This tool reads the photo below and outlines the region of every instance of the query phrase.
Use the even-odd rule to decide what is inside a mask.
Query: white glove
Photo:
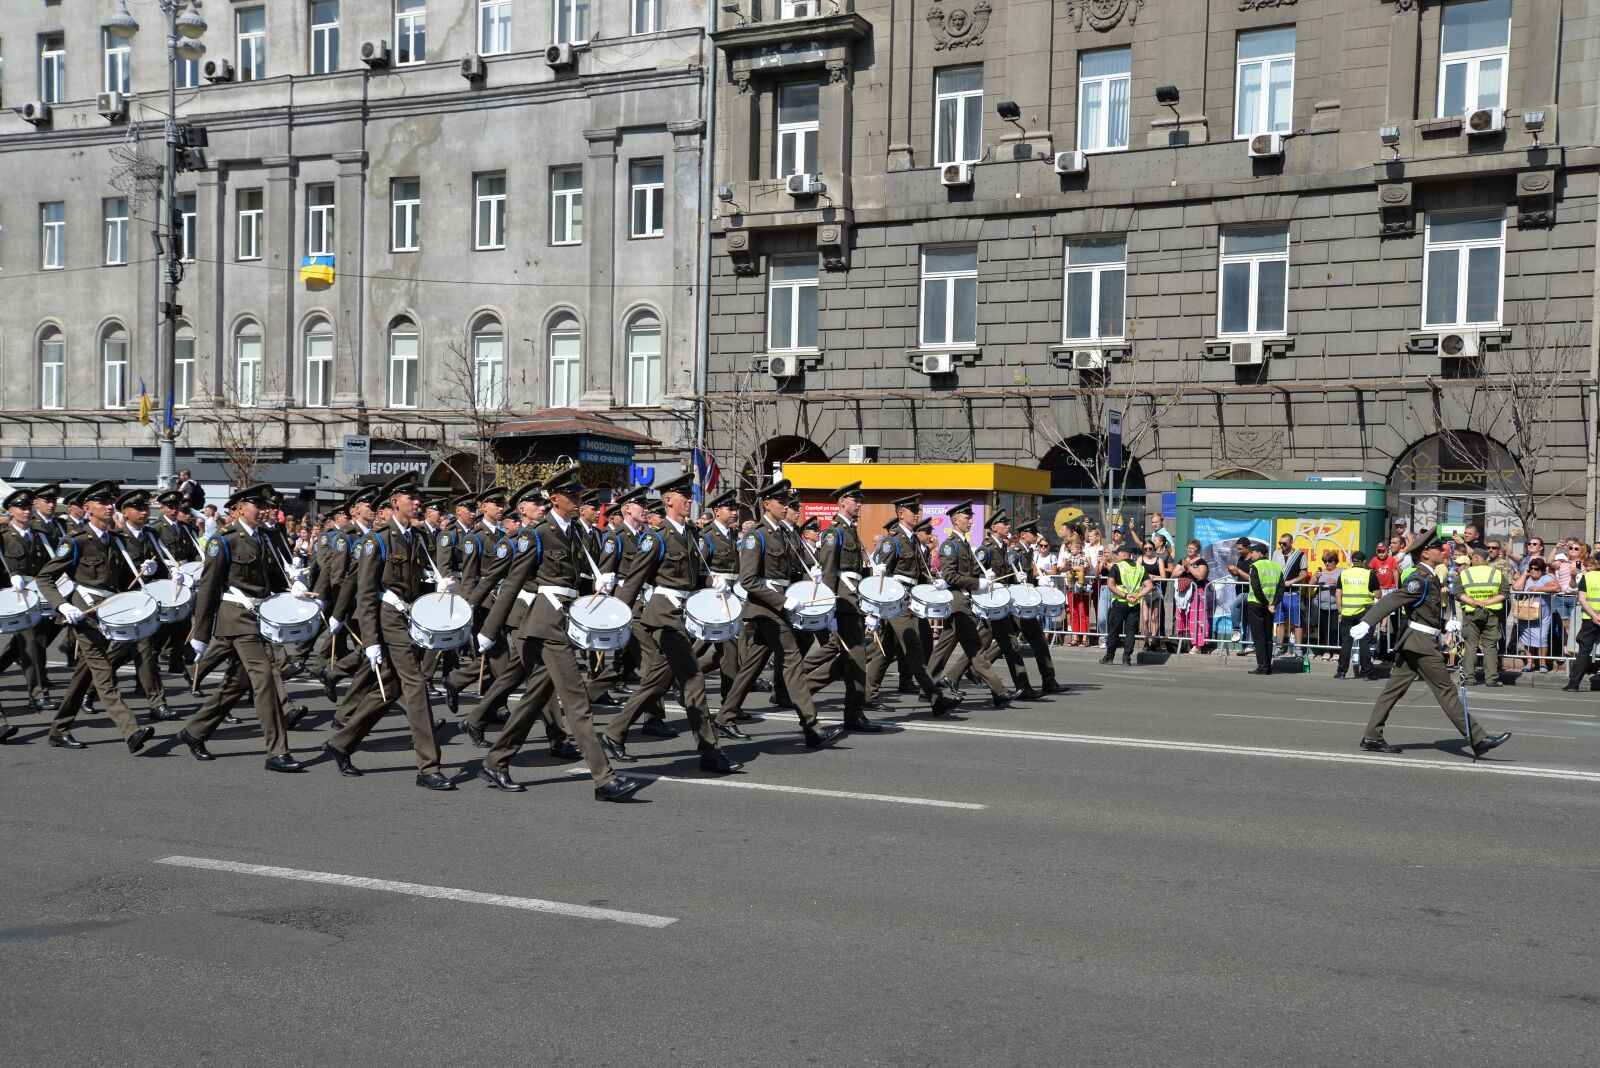
[[[290,567],[287,572],[289,578],[292,584],[303,584],[306,576],[306,569],[298,567]]]
[[[144,561],[140,568],[140,572],[143,577],[150,577],[157,573],[158,566],[158,562],[152,558]]]
[[[173,580],[176,586],[180,588],[187,588],[193,585],[193,578],[189,573],[181,571],[175,571],[173,574]]]
[[[292,585],[290,592],[297,597],[305,597],[310,595],[310,591],[300,579],[296,579]]]
[[[486,653],[492,648],[495,643],[493,639],[488,636],[483,634],[479,634],[476,639],[477,647],[480,653]]]
[[[617,577],[615,574],[603,574],[596,580],[596,587],[597,591],[603,594],[609,594],[616,587]]]
[[[1353,641],[1359,641],[1364,638],[1369,634],[1371,629],[1370,625],[1365,622],[1359,622],[1352,626],[1349,632],[1350,636]]]
[[[203,642],[196,639],[191,639],[189,644],[194,653],[197,658],[203,655],[208,646],[208,642]]]
[[[1048,588],[1054,585],[1054,584],[1048,576],[1041,575],[1036,580],[1036,586],[1041,589]]]
[[[436,580],[435,585],[436,592],[442,594],[452,594],[458,587],[458,580],[452,577],[442,577]]]
[[[726,575],[719,574],[712,577],[712,589],[721,592],[725,592],[728,588],[729,584]]]
[[[58,612],[69,625],[75,625],[81,621],[84,617],[84,612],[76,606],[70,603],[63,603],[58,608]]]
[[[20,592],[26,587],[26,578],[20,574],[14,574],[11,579],[11,584],[13,589]]]
[[[328,627],[330,634],[336,634],[343,628],[343,624],[339,619],[330,617],[328,620]]]
[[[886,573],[886,565],[878,561],[874,561],[871,566],[872,575],[880,577]]]
[[[1444,632],[1448,634],[1453,634],[1458,633],[1461,629],[1461,625],[1458,620],[1452,619],[1445,623],[1444,628]]]
[[[366,647],[364,651],[371,667],[375,670],[382,664],[384,659],[383,652],[381,645],[372,645]]]
[[[978,582],[978,592],[981,594],[986,594],[992,589],[993,583],[992,578],[988,577],[981,577]]]
[[[866,628],[869,633],[877,632],[881,623],[881,619],[877,614],[869,613],[866,617]]]
[[[934,583],[935,588],[942,591],[948,589],[948,584],[945,579],[939,578]]]
[[[786,611],[791,611],[803,602],[797,595],[791,593],[785,596],[784,606]]]
[[[822,583],[823,575],[822,569],[818,566],[813,566],[808,573],[811,581],[815,583]]]

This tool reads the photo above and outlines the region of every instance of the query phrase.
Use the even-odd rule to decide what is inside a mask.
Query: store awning
[[[1045,496],[1050,492],[1050,471],[1003,464],[969,463],[949,463],[899,464],[893,463],[841,464],[785,463],[782,472],[798,490],[829,490],[859,480],[864,490],[953,493],[964,492],[1000,492]]]
[[[543,411],[529,418],[509,421],[498,425],[485,436],[493,440],[582,435],[593,436],[633,445],[660,445],[659,441],[643,433],[619,426],[597,413],[574,408],[556,408]]]

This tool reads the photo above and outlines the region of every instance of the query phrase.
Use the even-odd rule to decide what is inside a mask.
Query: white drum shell
[[[786,614],[791,624],[801,631],[820,631],[834,629],[837,599],[831,590],[819,583],[806,581],[795,584],[788,589],[786,600],[798,602],[795,607],[787,609]]]
[[[37,625],[43,617],[42,606],[44,601],[37,591],[25,588],[21,591],[7,588],[0,591],[0,634],[8,634],[28,630]]]
[[[179,585],[175,580],[165,579],[145,583],[144,591],[156,600],[158,608],[158,618],[162,624],[186,620],[192,615],[194,596],[192,590]]]
[[[95,618],[100,631],[108,640],[116,642],[132,642],[151,636],[160,629],[159,606],[154,598],[141,591],[130,591],[116,594],[99,602]]]
[[[1010,617],[1011,600],[1008,591],[1002,586],[991,587],[989,592],[971,594],[969,599],[973,616],[988,621],[994,621]]]
[[[953,608],[953,597],[948,590],[941,590],[928,582],[911,587],[909,599],[909,609],[913,615],[926,620],[945,620],[951,615]]]
[[[857,587],[857,596],[863,612],[872,612],[883,619],[893,618],[905,608],[906,587],[895,577],[886,575],[866,577]]]
[[[432,650],[453,650],[467,645],[472,639],[473,612],[470,603],[458,594],[430,593],[417,598],[410,606],[408,630],[413,643],[422,648]]]
[[[49,603],[40,590],[36,579],[29,579],[26,584],[26,589],[37,596],[40,602],[40,620],[47,620],[59,618],[59,613],[56,608]]]
[[[1064,591],[1053,585],[1036,587],[1041,597],[1042,616],[1051,616],[1066,606],[1067,596]]]
[[[615,650],[624,647],[631,638],[632,615],[627,605],[619,599],[608,596],[585,595],[570,603],[566,630],[569,640],[577,647],[593,651]]]
[[[197,587],[202,575],[204,565],[202,561],[191,561],[189,562],[180,563],[177,570],[182,573],[189,575],[193,581],[192,585]]]
[[[322,625],[320,605],[314,599],[301,598],[287,592],[266,598],[257,610],[259,631],[264,639],[274,644],[294,644],[315,638],[320,631]]]
[[[1011,615],[1016,618],[1026,620],[1043,618],[1043,599],[1036,587],[1028,585],[1013,585],[1008,588]]]
[[[741,631],[743,603],[730,592],[723,594],[711,589],[697,591],[687,599],[684,608],[685,631],[694,639],[717,643],[735,639]]]

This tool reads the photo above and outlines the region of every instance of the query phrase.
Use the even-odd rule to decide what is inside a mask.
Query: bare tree
[[[708,432],[715,432],[724,444],[725,453],[722,467],[726,476],[733,480],[740,499],[754,508],[754,493],[765,481],[762,469],[763,447],[776,433],[776,392],[764,384],[766,377],[753,360],[750,365],[733,373],[730,389],[718,396],[713,413],[708,410]]]
[[[281,451],[287,432],[287,416],[280,392],[269,388],[266,379],[250,384],[241,395],[234,370],[230,368],[222,390],[215,391],[199,390],[204,400],[198,411],[191,409],[190,416],[209,428],[223,457],[221,462],[235,489],[258,482],[262,471]]]

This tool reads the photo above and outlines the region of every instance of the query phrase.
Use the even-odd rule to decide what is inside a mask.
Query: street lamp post
[[[208,26],[190,0],[155,0],[167,21],[167,105],[165,123],[160,226],[164,276],[159,316],[161,328],[158,358],[157,394],[162,406],[158,484],[163,490],[176,486],[175,448],[176,422],[168,423],[167,406],[175,397],[175,356],[179,282],[183,275],[181,242],[175,200],[175,180],[184,139],[176,117],[177,62],[200,60],[206,48],[199,39]],[[130,40],[139,32],[139,23],[127,10],[127,0],[121,0],[118,12],[103,25],[106,32],[121,40]]]

